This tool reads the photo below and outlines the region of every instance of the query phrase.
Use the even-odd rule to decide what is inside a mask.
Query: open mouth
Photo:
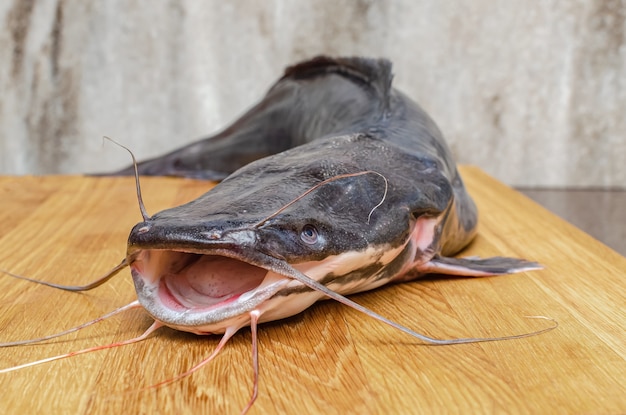
[[[131,270],[139,301],[152,316],[170,327],[195,332],[215,332],[215,324],[223,325],[224,320],[238,317],[253,309],[272,296],[291,281],[285,276],[238,259],[220,255],[195,253],[172,250],[146,249],[138,252],[131,264]]]
[[[205,255],[201,254],[166,250],[146,250],[141,252],[131,266],[133,270],[148,284],[158,284],[158,296],[165,306],[174,310],[204,311],[226,303],[260,286],[268,272],[267,270],[236,259],[217,255]]]
[[[172,251],[160,251],[160,255],[165,257],[160,270],[159,296],[165,305],[175,309],[205,310],[233,300],[246,292],[251,291],[260,286],[269,271],[232,258],[214,255],[205,255]]]

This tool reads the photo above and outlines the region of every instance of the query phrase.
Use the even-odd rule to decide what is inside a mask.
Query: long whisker
[[[244,415],[248,412],[253,405],[256,400],[258,396],[259,373],[258,354],[258,342],[257,329],[258,323],[261,313],[259,310],[254,310],[249,313],[251,320],[250,325],[251,329],[252,341],[252,351],[253,373],[253,388],[252,392],[251,397],[246,406],[242,411],[241,414]]]
[[[375,210],[383,204],[386,198],[388,191],[388,181],[386,177],[380,173],[379,173],[375,171],[370,172],[378,175],[384,180],[385,184],[385,188],[382,199],[381,200],[378,204],[373,207],[368,216],[367,222],[369,225],[371,217]]]
[[[232,326],[227,328],[225,332],[220,341],[212,353],[206,358],[185,372],[174,377],[138,390],[137,392],[158,388],[168,384],[172,383],[189,376],[210,362],[218,355],[225,345],[230,338],[237,332],[240,327],[238,326]]]
[[[150,217],[148,214],[143,201],[139,178],[137,162],[135,157],[133,153],[130,149],[107,136],[103,136],[103,138],[122,148],[128,152],[131,156],[133,164],[135,175],[136,190],[139,207],[144,222],[150,219]]]
[[[56,338],[75,332],[100,322],[108,318],[128,310],[138,308],[142,308],[138,301],[134,301],[128,304],[90,321],[64,331],[34,339],[0,343],[0,347],[8,347],[38,343],[55,338]]]
[[[109,280],[128,265],[127,259],[126,258],[109,271],[103,276],[88,284],[80,286],[56,284],[47,281],[39,280],[19,275],[0,268],[0,272],[12,277],[23,280],[54,288],[73,292],[90,290],[100,286]]]
[[[5,373],[41,364],[65,358],[96,351],[118,347],[138,342],[143,340],[149,336],[154,331],[163,326],[161,322],[155,321],[143,334],[137,337],[123,341],[101,346],[97,346],[76,351],[51,357],[31,362],[24,364],[3,369],[0,369],[0,373]]]
[[[282,212],[292,205],[300,200],[312,192],[327,184],[341,179],[360,176],[368,174],[376,174],[382,177],[385,181],[385,191],[382,200],[373,208],[368,217],[368,224],[372,213],[377,208],[383,203],[386,197],[388,184],[386,178],[382,174],[371,170],[359,172],[337,175],[316,184],[300,195],[286,204],[270,215],[253,225],[252,228],[256,228],[262,225],[269,220]]]
[[[444,339],[439,339],[420,334],[409,328],[393,321],[377,313],[330,289],[304,274],[283,261],[277,261],[277,264],[285,275],[289,276],[309,287],[320,292],[333,299],[403,332],[409,335],[425,342],[440,345],[459,344],[481,342],[486,342],[517,339],[538,335],[552,330],[558,327],[558,322],[550,317],[540,316],[533,316],[528,318],[539,318],[551,321],[553,325],[543,329],[527,333],[498,337],[472,338]]]

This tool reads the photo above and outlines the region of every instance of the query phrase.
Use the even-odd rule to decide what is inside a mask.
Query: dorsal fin
[[[390,100],[391,86],[393,77],[392,68],[392,64],[389,60],[382,58],[376,59],[357,57],[339,58],[335,58],[324,56],[318,56],[310,60],[301,62],[286,68],[283,78],[302,79],[333,73],[343,76],[374,90],[381,103],[381,110],[384,117],[388,114],[390,107]]]

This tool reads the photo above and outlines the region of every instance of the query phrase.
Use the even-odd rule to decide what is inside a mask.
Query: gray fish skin
[[[540,268],[537,264],[515,258],[459,259],[450,257],[469,243],[476,233],[477,214],[475,205],[465,189],[450,152],[437,126],[417,104],[391,86],[391,64],[385,60],[321,57],[288,68],[266,97],[224,132],[158,158],[139,164],[140,174],[171,175],[224,180],[206,194],[182,206],[163,211],[136,225],[130,233],[127,254],[140,302],[153,317],[171,327],[200,334],[217,333],[249,324],[249,312],[255,308],[262,312],[261,322],[283,318],[303,310],[325,295],[290,277],[289,266],[342,295],[369,290],[391,282],[408,281],[428,273],[480,276],[511,273]],[[127,168],[117,174],[131,173]]]

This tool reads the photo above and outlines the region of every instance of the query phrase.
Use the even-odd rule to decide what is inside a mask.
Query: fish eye
[[[315,226],[308,224],[303,227],[301,231],[300,236],[303,242],[307,244],[315,244],[318,240],[318,231]]]

